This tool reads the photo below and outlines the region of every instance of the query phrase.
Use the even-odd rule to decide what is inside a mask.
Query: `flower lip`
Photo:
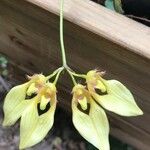
[[[79,110],[83,111],[83,112],[88,110],[90,102],[90,95],[85,86],[81,85],[82,84],[77,84],[73,89],[73,99],[76,104],[76,105],[79,109]]]
[[[40,115],[46,112],[50,109],[51,105],[53,105],[53,102],[56,101],[56,88],[54,84],[52,83],[46,83],[43,87],[39,92],[38,97],[38,111],[39,115]]]
[[[42,95],[40,99],[40,110],[45,110],[49,102],[50,105],[50,101],[51,99],[44,96],[46,95]],[[49,108],[50,108],[50,107],[49,106]]]

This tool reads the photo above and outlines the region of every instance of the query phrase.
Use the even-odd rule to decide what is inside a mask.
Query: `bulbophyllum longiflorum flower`
[[[26,148],[34,145],[40,142],[47,134],[51,128],[54,122],[54,115],[56,107],[57,100],[56,99],[56,89],[55,85],[51,83],[47,83],[41,90],[36,97],[32,100],[30,105],[23,113],[21,117],[20,136],[21,137],[20,142],[20,149]]]
[[[104,110],[96,104],[96,103],[92,98],[90,95],[88,90],[83,85],[79,84],[77,84],[73,89],[72,112],[73,110],[73,123],[76,128],[79,132],[85,139],[96,147],[101,150],[109,150],[109,141],[108,137],[109,133],[109,125],[107,117]]]
[[[4,120],[3,124],[4,126],[8,126],[13,125],[21,116],[20,133],[20,149],[23,149],[34,145],[41,141],[47,134],[49,130],[50,130],[53,124],[54,120],[54,115],[56,107],[57,100],[56,99],[56,89],[55,84],[51,83],[48,82],[46,77],[41,74],[40,74],[30,77],[30,81],[24,84],[15,87],[10,90],[5,99],[4,108]]]
[[[141,115],[143,114],[142,110],[138,107],[131,93],[123,84],[116,80],[106,80],[102,78],[101,72],[95,71],[97,70],[92,70],[87,73],[86,80],[88,89],[92,97],[103,107],[108,110],[123,116],[134,116]]]

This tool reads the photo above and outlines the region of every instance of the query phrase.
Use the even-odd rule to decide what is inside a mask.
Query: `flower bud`
[[[47,104],[48,104],[49,101],[50,103],[50,98],[46,98],[43,94],[43,96],[41,96],[40,107],[41,110],[44,110],[45,109]]]
[[[87,98],[85,97],[82,99],[78,99],[78,101],[80,105],[83,110],[87,110],[88,107],[87,102]]]

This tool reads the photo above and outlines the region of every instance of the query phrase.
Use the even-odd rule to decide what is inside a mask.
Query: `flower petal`
[[[3,106],[4,112],[4,120],[3,124],[4,126],[8,126],[12,125],[20,118],[21,114],[28,104],[30,102],[24,101],[26,95],[26,91],[28,87],[28,81],[27,83],[17,86],[11,89],[9,93],[7,95],[4,102],[4,108]]]
[[[21,101],[23,102],[19,102],[21,103],[17,105],[15,109],[11,111],[12,112],[8,114],[6,115],[5,116],[5,120],[4,118],[3,126],[10,126],[14,124],[21,116],[23,112],[24,110],[25,112],[25,110],[30,104],[30,102],[28,101]]]
[[[93,97],[105,108],[108,110],[123,116],[134,116],[141,115],[143,114],[142,110],[138,107],[131,93],[123,84],[116,80],[102,80],[105,85],[107,88],[107,95],[99,95],[95,93],[92,93]]]
[[[51,106],[49,110],[45,113],[39,116],[38,114],[37,107],[37,103],[35,102],[32,103],[31,106],[29,106],[23,114],[21,118],[20,135],[20,149],[24,149],[32,146],[40,142],[47,134],[51,128],[53,124],[54,120],[54,115],[56,107],[56,100],[53,100],[51,104]]]
[[[109,125],[106,114],[105,114],[104,110],[97,105],[94,101],[93,99],[93,102],[91,104],[89,115],[86,114],[80,111],[77,107],[77,105],[75,101],[73,99],[72,103],[73,119],[73,123],[76,128],[81,135],[89,142],[99,149],[102,150],[109,150],[109,142],[108,138],[109,134]]]

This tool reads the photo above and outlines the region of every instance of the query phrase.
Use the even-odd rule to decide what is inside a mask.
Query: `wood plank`
[[[67,20],[65,22],[65,40],[68,62],[71,67],[78,72],[85,73],[90,69],[99,68],[107,71],[106,78],[110,79],[114,78],[119,80],[129,87],[136,98],[136,101],[143,110],[145,114],[141,117],[131,118],[125,118],[112,114],[109,115],[112,128],[111,134],[124,141],[134,146],[140,150],[149,150],[150,144],[150,128],[149,124],[150,120],[150,109],[149,111],[150,103],[150,89],[149,91],[150,83],[150,55],[150,51],[148,51],[150,38],[150,29],[145,26],[112,12],[89,1],[82,1],[74,0],[70,1],[66,0],[65,9],[65,16]],[[42,72],[46,74],[53,70],[61,65],[59,39],[59,17],[57,16],[59,9],[58,1],[46,0],[44,2],[39,0],[32,0],[34,5],[27,1],[13,0],[0,0],[0,51],[13,60],[18,67],[24,70],[28,73],[32,73],[34,72],[38,73]],[[60,94],[60,106],[70,111],[70,102],[71,98],[70,94],[72,85],[68,77],[64,76],[59,83]]]
[[[132,50],[141,55],[143,55],[149,58],[150,58],[150,51],[146,48],[150,47],[149,45],[150,37],[150,32],[149,27],[146,27],[130,19],[112,11],[105,8],[94,3],[94,2],[87,0],[82,1],[80,0],[65,0],[64,10],[65,18],[70,21],[94,33],[104,37],[108,39],[125,47],[131,48]],[[53,0],[44,0],[46,1],[38,0],[26,0],[49,11],[56,14],[59,14],[59,0],[56,0],[54,3]],[[141,38],[141,37],[145,37],[146,38]]]

